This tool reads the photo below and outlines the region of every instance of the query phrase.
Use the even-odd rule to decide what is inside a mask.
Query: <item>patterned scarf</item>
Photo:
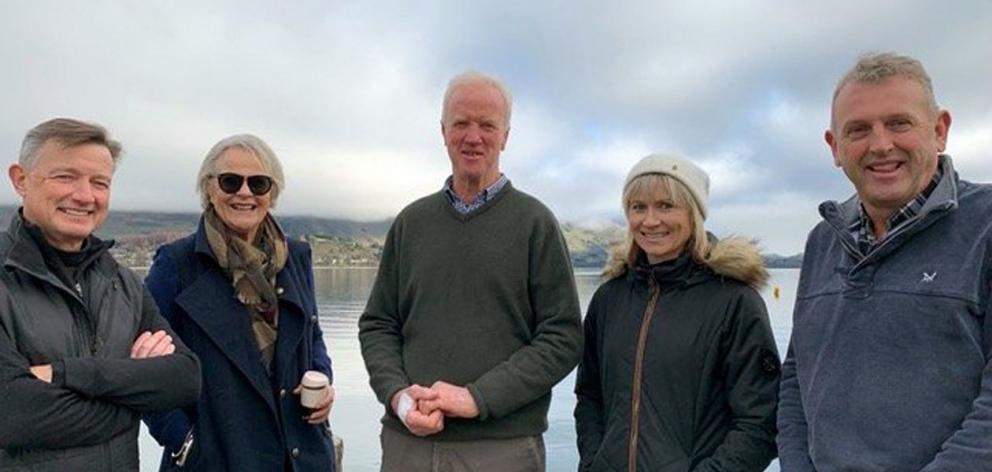
[[[205,230],[208,242],[222,271],[232,282],[238,300],[247,307],[252,316],[252,329],[264,364],[270,375],[278,327],[278,297],[275,286],[276,275],[284,268],[288,254],[288,247],[284,234],[270,214],[261,223],[255,242],[248,242],[232,234],[212,207],[204,212]]]

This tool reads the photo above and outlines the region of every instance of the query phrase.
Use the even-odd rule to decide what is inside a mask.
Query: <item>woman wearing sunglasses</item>
[[[707,173],[683,158],[654,154],[634,165],[625,182],[622,201],[628,224],[628,241],[604,271],[607,280],[594,295],[585,318],[585,348],[577,373],[575,413],[581,471],[763,471],[775,455],[775,422],[779,361],[764,302],[756,291],[768,277],[758,250],[748,241],[739,239],[716,240],[704,230],[709,182]]]
[[[304,409],[300,403],[301,379],[306,371],[319,371],[331,379],[331,366],[319,325],[314,293],[310,248],[304,243],[286,238],[271,212],[285,183],[280,162],[267,144],[253,135],[235,135],[219,141],[204,157],[197,183],[204,211],[195,233],[158,249],[146,282],[160,309],[183,341],[201,358],[204,388],[197,403],[182,409],[145,417],[151,433],[165,447],[162,470],[181,469],[208,471],[332,471],[334,453],[326,423],[333,400],[333,387],[324,388],[315,409]]]

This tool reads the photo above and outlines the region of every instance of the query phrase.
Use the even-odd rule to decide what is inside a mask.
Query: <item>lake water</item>
[[[369,386],[357,336],[357,322],[373,284],[376,271],[372,269],[350,268],[325,268],[315,270],[316,293],[324,336],[332,358],[337,396],[331,416],[332,430],[345,442],[343,469],[347,472],[378,472],[380,455],[378,438],[383,407],[378,402]],[[549,413],[549,428],[545,435],[548,472],[575,471],[578,462],[572,413],[574,405],[574,371],[553,389],[553,398]],[[798,269],[776,269],[770,271],[772,276],[769,286],[761,293],[768,307],[772,326],[780,354],[784,355],[791,329],[791,315],[799,273]],[[143,428],[140,440],[142,471],[157,471],[162,450]],[[600,280],[596,271],[577,271],[576,280],[581,306],[585,309]],[[776,462],[767,471],[779,471]],[[779,287],[779,297],[774,297],[773,289]]]

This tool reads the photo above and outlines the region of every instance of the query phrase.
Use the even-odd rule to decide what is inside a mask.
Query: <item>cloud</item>
[[[721,238],[732,234],[757,239],[764,250],[782,255],[789,255],[802,252],[806,235],[821,220],[817,209],[820,201],[801,194],[789,193],[777,193],[758,203],[744,204],[726,204],[712,209],[707,222],[708,229]]]
[[[953,157],[956,168],[966,179],[983,182],[992,182],[992,166],[989,162],[989,153],[992,148],[992,112],[975,122],[959,125],[953,121],[949,135],[947,152]]]
[[[51,116],[76,116],[101,122],[123,141],[128,153],[113,185],[115,209],[198,210],[192,183],[202,157],[212,144],[228,134],[251,131],[269,142],[282,157],[290,183],[278,212],[365,219],[388,217],[418,196],[437,190],[449,171],[438,123],[441,98],[448,77],[469,68],[502,76],[513,92],[516,104],[510,142],[501,162],[513,183],[544,200],[564,220],[615,219],[623,177],[637,159],[657,150],[688,155],[713,174],[711,209],[734,232],[764,234],[771,251],[798,248],[816,217],[813,202],[846,197],[852,190],[823,142],[834,83],[861,51],[895,50],[921,58],[933,77],[939,102],[955,116],[949,149],[967,179],[992,181],[992,163],[986,158],[992,133],[992,93],[985,84],[992,71],[992,3],[980,0],[956,2],[953,8],[925,1],[796,3],[740,2],[496,2],[484,6],[441,0],[418,2],[212,2],[68,3],[42,0],[12,4],[0,20],[0,59],[8,70],[0,79],[5,112],[0,118],[0,147],[13,159],[26,129]],[[0,190],[0,202],[17,202],[13,191]]]

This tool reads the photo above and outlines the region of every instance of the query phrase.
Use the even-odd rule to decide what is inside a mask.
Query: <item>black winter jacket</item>
[[[585,323],[585,352],[578,369],[575,413],[581,471],[762,471],[775,456],[775,416],[780,365],[764,302],[752,286],[761,286],[767,276],[755,247],[741,240],[728,240],[719,243],[707,267],[696,263],[688,255],[650,267],[645,262],[600,286],[590,304]]]
[[[170,330],[142,283],[132,271],[118,265],[107,251],[110,245],[91,237],[88,244],[95,249],[78,271],[78,284],[71,288],[47,266],[40,247],[28,233],[20,216],[15,214],[7,231],[0,234],[0,425],[0,471],[125,471],[138,469],[137,437],[139,413],[181,406],[194,401],[200,391],[199,361]],[[147,359],[130,359],[131,345],[142,331],[168,330],[176,348],[175,354]],[[37,379],[30,373],[29,366],[52,364],[53,380],[50,384]]]

